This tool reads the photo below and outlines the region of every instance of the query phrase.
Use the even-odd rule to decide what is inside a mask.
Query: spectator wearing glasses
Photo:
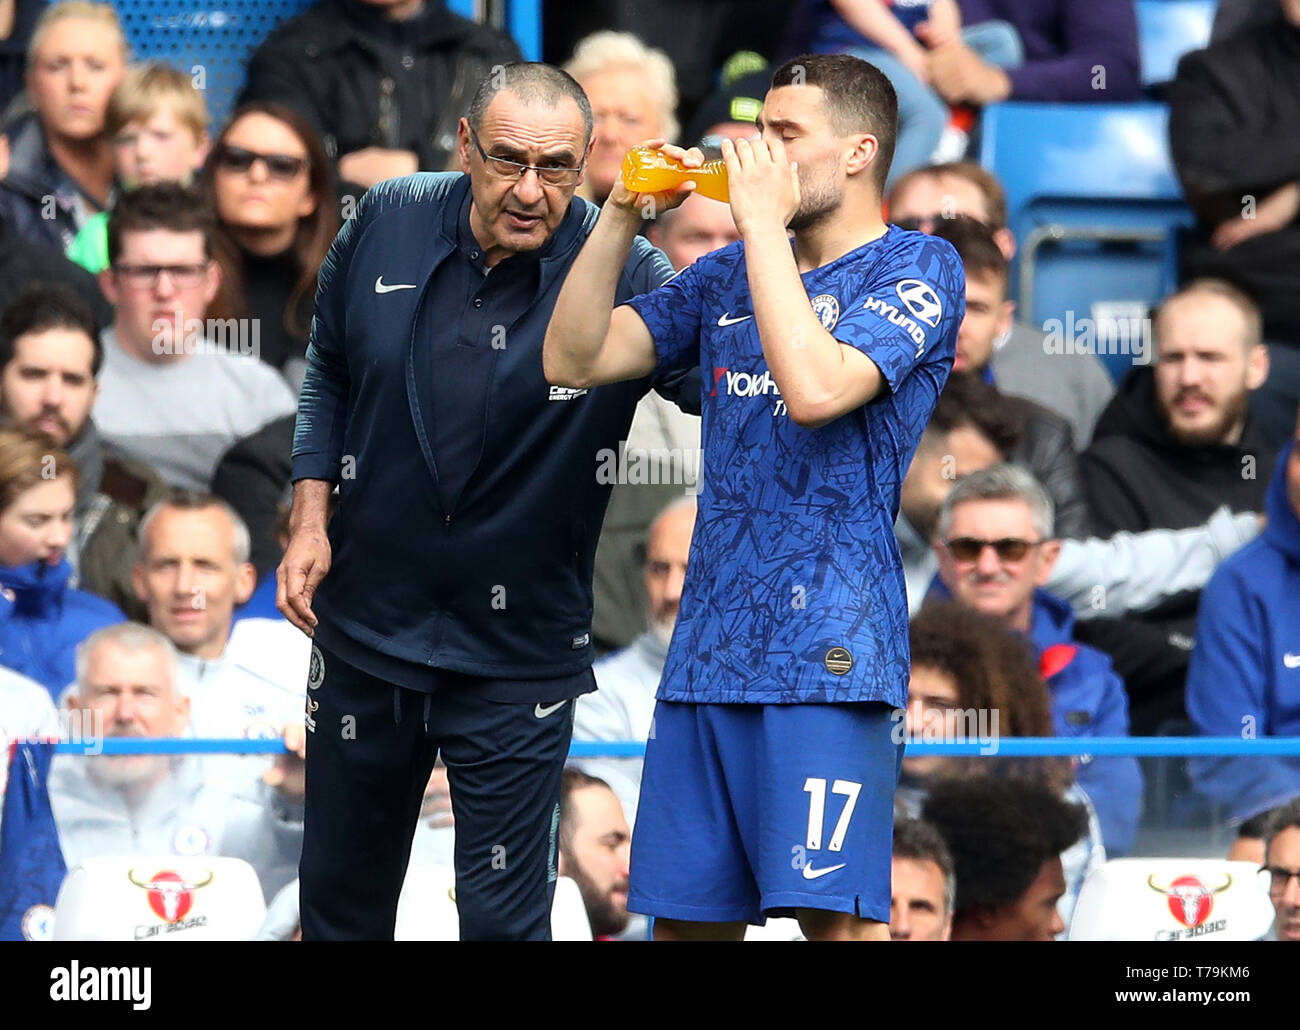
[[[1300,941],[1300,797],[1275,811],[1265,832],[1265,853],[1264,874],[1276,915],[1274,927],[1277,941]]]
[[[313,664],[321,676],[308,761],[301,887],[303,939],[392,939],[406,858],[420,812],[400,799],[421,797],[440,751],[447,767],[456,833],[457,901],[462,939],[547,939],[553,890],[547,846],[571,734],[574,699],[592,690],[591,589],[594,552],[610,488],[594,472],[600,451],[616,452],[647,389],[668,383],[655,376],[588,390],[547,386],[541,347],[561,285],[597,221],[598,209],[575,196],[593,136],[591,107],[576,81],[553,67],[514,63],[483,79],[459,127],[461,174],[418,175],[379,184],[344,225],[322,268],[294,450],[294,499],[289,544],[279,570],[279,610],[314,640]],[[664,256],[639,239],[630,258],[619,258],[618,302],[652,290],[673,275]],[[355,718],[356,739],[341,739],[336,730],[344,713]],[[338,485],[338,508],[326,526],[327,498]],[[493,862],[502,846],[509,862]]]
[[[258,101],[238,109],[219,135],[202,178],[202,188],[214,208],[220,225],[236,243],[236,263],[246,314],[257,320],[260,327],[260,358],[285,373],[292,384],[300,381],[305,368],[305,352],[318,271],[340,224],[332,175],[321,141],[304,117],[282,105]]]
[[[1044,332],[1024,319],[1031,313],[1016,314],[1014,305],[1003,297],[1001,310],[1012,316],[1008,325],[1000,325],[986,370],[990,379],[1004,393],[1027,398],[1065,417],[1071,424],[1075,449],[1086,449],[1098,419],[1114,392],[1114,384],[1096,354],[1073,352],[1048,355]],[[1006,194],[995,175],[973,162],[957,162],[920,168],[899,178],[887,197],[890,220],[900,226],[930,232],[945,219],[960,217],[972,218],[987,227],[1008,263],[1014,258],[1018,243],[1007,223]]]
[[[93,417],[111,452],[152,465],[172,487],[207,490],[220,458],[234,443],[293,411],[293,396],[280,375],[253,357],[251,328],[245,321],[217,326],[204,318],[220,284],[221,272],[213,256],[214,218],[195,188],[161,182],[124,194],[110,215],[108,242],[110,267],[100,274],[101,285],[117,307],[115,323],[101,335],[104,357]],[[211,339],[208,330],[218,331],[225,339]]]
[[[619,175],[626,152],[648,139],[659,138],[676,143],[679,127],[675,115],[677,93],[673,63],[662,51],[650,48],[629,32],[599,31],[580,41],[563,69],[575,78],[589,97],[595,121],[594,140],[588,161],[583,195],[599,204],[604,202]]]
[[[1053,537],[1051,500],[1030,474],[1014,465],[999,465],[968,476],[953,489],[940,508],[935,544],[941,581],[931,592],[994,617],[1032,643],[1051,698],[1055,734],[1068,737],[1125,736],[1129,733],[1128,705],[1123,683],[1104,654],[1074,641],[1074,615],[1068,603],[1042,589],[1059,555],[1061,542]],[[1134,844],[1141,802],[1142,776],[1135,758],[1095,758],[1079,766],[1075,776],[1096,807],[1107,852],[1123,856]]]

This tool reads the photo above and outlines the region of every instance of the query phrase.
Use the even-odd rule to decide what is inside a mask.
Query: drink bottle
[[[686,180],[692,180],[697,184],[696,192],[725,204],[729,198],[725,165],[722,159],[705,162],[700,168],[688,169],[662,152],[648,147],[638,146],[629,151],[622,165],[622,180],[629,190],[639,193],[657,193],[672,190]]]

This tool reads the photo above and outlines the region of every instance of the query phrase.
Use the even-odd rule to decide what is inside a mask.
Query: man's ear
[[[250,563],[244,562],[237,567],[234,593],[236,604],[241,605],[247,602],[255,591],[257,583],[257,577],[256,568]]]
[[[1252,391],[1257,389],[1267,381],[1270,369],[1269,353],[1267,347],[1261,343],[1253,346],[1248,359],[1246,382],[1247,389]]]
[[[465,174],[470,174],[470,149],[472,145],[468,120],[462,116],[458,124],[458,153],[460,169]]]
[[[117,290],[113,272],[111,268],[106,268],[97,273],[96,278],[103,294],[110,304],[116,307],[119,303],[120,298]]]
[[[1035,585],[1040,586],[1045,585],[1059,557],[1061,546],[1061,540],[1050,539],[1042,543],[1038,573],[1035,578]]]
[[[994,239],[1005,258],[1009,262],[1013,259],[1017,251],[1015,236],[1008,227],[1004,227],[993,232]]]
[[[879,157],[880,147],[878,138],[873,134],[865,134],[858,137],[854,147],[849,156],[846,166],[846,170],[849,175],[856,175],[868,170]]]

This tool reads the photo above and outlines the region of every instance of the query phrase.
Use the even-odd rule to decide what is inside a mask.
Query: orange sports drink
[[[725,163],[721,159],[705,162],[700,168],[686,169],[677,161],[658,150],[639,145],[628,152],[622,166],[621,177],[626,188],[635,193],[658,193],[673,190],[683,182],[691,180],[697,184],[696,192],[711,199],[726,203],[730,202]]]

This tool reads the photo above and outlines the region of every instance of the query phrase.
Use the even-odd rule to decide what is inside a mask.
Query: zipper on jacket
[[[452,521],[452,515],[449,513],[445,515],[444,522],[444,528],[449,531]]]

